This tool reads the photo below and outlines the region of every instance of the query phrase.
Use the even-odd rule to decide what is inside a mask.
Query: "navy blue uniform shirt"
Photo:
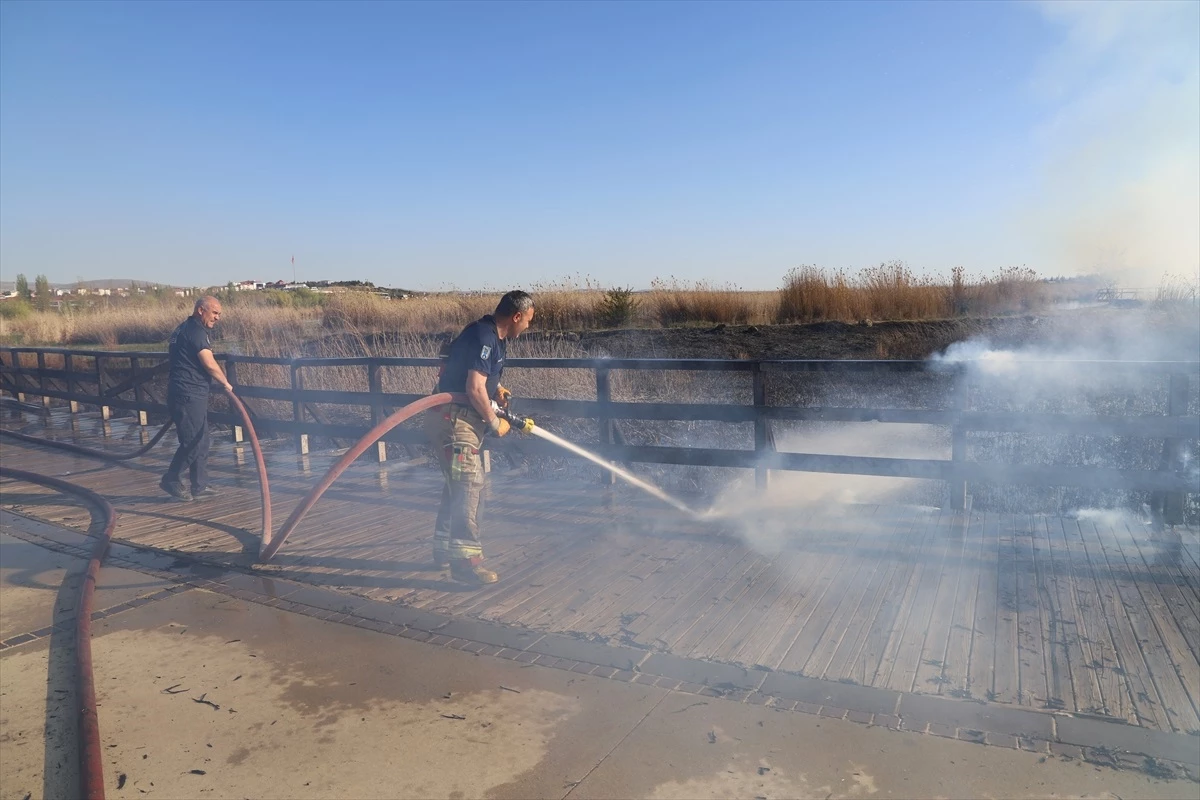
[[[209,393],[211,376],[200,361],[199,354],[201,350],[212,349],[208,331],[196,317],[191,316],[175,329],[169,340],[170,375],[169,380],[169,390],[184,394]]]
[[[506,341],[499,338],[494,317],[489,315],[467,326],[452,343],[438,386],[438,392],[466,393],[467,371],[476,370],[486,376],[487,396],[493,399],[502,374],[506,349]]]

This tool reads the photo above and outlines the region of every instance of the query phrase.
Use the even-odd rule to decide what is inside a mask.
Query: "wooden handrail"
[[[1200,416],[1186,414],[1188,392],[1200,370],[1199,362],[1007,362],[1004,368],[1014,370],[1078,368],[1092,374],[1133,376],[1170,375],[1168,414],[1126,416],[1040,412],[1026,413],[970,410],[963,380],[945,409],[770,405],[767,388],[768,376],[779,372],[874,373],[928,372],[960,379],[968,364],[923,361],[652,359],[603,358],[513,359],[506,363],[511,369],[588,369],[596,374],[596,399],[519,398],[522,414],[600,420],[599,453],[615,461],[748,468],[755,468],[762,486],[770,470],[792,470],[948,480],[954,506],[964,504],[968,482],[1021,483],[1151,491],[1165,495],[1164,508],[1181,510],[1183,493],[1200,492],[1194,476],[1183,468],[1186,442],[1200,439]],[[263,432],[292,436],[303,451],[309,437],[358,438],[370,424],[336,423],[308,418],[314,404],[358,406],[377,422],[389,407],[401,407],[425,395],[384,392],[383,371],[393,367],[438,367],[441,359],[425,357],[281,358],[219,354],[237,380],[242,398],[284,402],[291,412],[287,420],[257,415],[256,424]],[[145,385],[166,370],[166,353],[52,348],[0,347],[0,388],[6,391],[143,412],[163,413],[166,407],[146,400]],[[1142,470],[1043,464],[989,464],[967,460],[966,436],[971,431],[1132,437],[1164,441],[1163,457],[1158,469]],[[889,459],[855,456],[776,452],[771,425],[775,421],[872,422],[949,426],[954,444],[950,459]],[[618,370],[751,373],[752,403],[612,401],[609,376]],[[623,445],[617,420],[700,421],[753,424],[753,450]],[[364,367],[366,391],[345,391],[304,388],[320,369]],[[286,386],[248,385],[237,364],[278,365],[288,369]],[[93,358],[96,364],[129,362],[131,375],[103,391],[104,368],[81,372],[72,368],[78,356]],[[420,432],[399,429],[390,432],[385,441],[413,444],[423,441]],[[523,453],[549,452],[542,441],[521,442]],[[64,369],[45,366],[47,355],[63,355]],[[238,424],[228,413],[212,412],[212,421]],[[21,354],[34,356],[37,367],[21,363]],[[489,445],[504,450],[511,445],[501,440]],[[56,389],[48,381],[62,382],[67,390]],[[387,451],[380,446],[377,455],[381,461]],[[134,389],[135,398],[120,397]]]

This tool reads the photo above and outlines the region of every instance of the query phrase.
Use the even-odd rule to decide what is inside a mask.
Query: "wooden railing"
[[[1125,376],[1132,384],[1168,374],[1165,415],[1122,416],[982,411],[970,410],[968,365],[913,361],[855,360],[575,359],[509,359],[507,367],[525,370],[588,370],[594,374],[595,400],[521,398],[519,411],[526,415],[593,419],[599,422],[598,453],[613,461],[754,469],[762,486],[773,469],[944,480],[950,484],[950,506],[963,509],[970,483],[1009,483],[1155,492],[1167,522],[1180,519],[1186,494],[1200,492],[1195,473],[1184,468],[1189,442],[1200,439],[1200,417],[1187,414],[1189,388],[1200,370],[1197,362],[1089,362],[1088,371]],[[220,359],[239,398],[283,402],[291,414],[254,418],[259,433],[291,435],[301,453],[307,452],[309,436],[357,439],[391,410],[424,396],[384,391],[383,371],[393,367],[438,367],[437,358],[271,358],[221,354]],[[11,347],[0,349],[0,388],[23,400],[26,394],[68,402],[74,412],[80,404],[98,406],[106,420],[112,408],[131,410],[145,426],[148,412],[166,413],[165,397],[150,384],[167,370],[166,353]],[[973,432],[1053,433],[1144,438],[1164,442],[1159,469],[1043,464],[988,463],[968,460],[968,434]],[[769,405],[768,382],[801,372],[868,373],[885,380],[900,373],[936,373],[949,377],[949,408],[941,409]],[[775,421],[876,422],[948,426],[951,432],[950,459],[894,458],[777,451],[771,426]],[[612,399],[612,373],[619,371],[749,373],[751,403],[622,402]],[[620,434],[616,420],[699,421],[753,424],[752,449],[629,445]],[[366,392],[305,388],[307,374],[330,368],[363,370]],[[290,379],[287,386],[264,386],[245,380],[248,365],[269,365],[283,370]],[[363,407],[362,422],[330,422],[316,409],[317,404]],[[421,431],[402,427],[389,433],[384,440],[409,445],[425,443]],[[527,454],[561,453],[540,440],[524,440],[519,447]],[[211,420],[229,425],[240,441],[238,422],[231,414],[213,411]],[[381,460],[387,456],[382,444],[374,453]],[[501,449],[508,445],[502,440],[489,445]]]

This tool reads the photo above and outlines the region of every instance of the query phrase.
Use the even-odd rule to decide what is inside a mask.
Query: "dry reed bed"
[[[954,270],[948,282],[917,275],[899,261],[863,270],[855,276],[804,266],[791,271],[777,291],[741,291],[735,287],[655,279],[647,292],[600,288],[589,280],[531,287],[537,301],[536,327],[545,330],[586,330],[609,327],[663,327],[694,324],[763,324],[822,321],[913,320],[945,318],[960,315],[984,316],[1034,310],[1045,304],[1053,289],[1029,270],[1009,269],[969,283],[961,270]],[[221,332],[230,350],[247,354],[298,355],[302,342],[333,331],[365,336],[373,332],[450,333],[493,309],[497,294],[447,293],[394,300],[364,291],[348,291],[340,294],[308,297],[311,304],[283,302],[294,299],[281,293],[233,293],[223,296],[226,306]],[[189,310],[190,302],[182,298],[147,298],[109,302],[86,311],[35,312],[0,320],[0,339],[21,344],[115,346],[163,342]]]

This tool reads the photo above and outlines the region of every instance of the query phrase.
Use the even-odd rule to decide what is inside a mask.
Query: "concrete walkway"
[[[1062,754],[1022,752],[706,695],[572,671],[551,658],[546,667],[488,654],[489,648],[448,648],[436,635],[420,642],[384,625],[347,624],[336,611],[304,614],[247,598],[246,593],[171,558],[116,546],[113,560],[134,568],[105,567],[100,580],[93,642],[108,797],[359,797],[751,798],[984,797],[1196,797],[1197,784],[1153,769],[1118,769]],[[68,797],[77,795],[70,636],[52,626],[69,621],[84,537],[62,528],[4,512],[0,552],[0,664],[0,798]]]

